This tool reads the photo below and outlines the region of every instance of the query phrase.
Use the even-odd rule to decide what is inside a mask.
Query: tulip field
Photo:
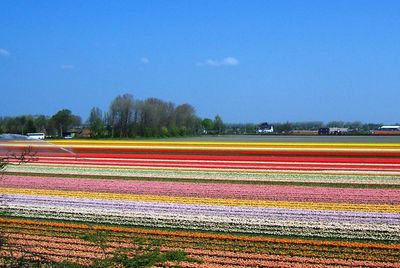
[[[137,246],[131,241],[161,241],[161,251],[180,250],[198,262],[181,261],[179,267],[400,267],[400,143],[334,143],[156,141],[51,140],[53,141],[0,141],[0,154],[4,155],[30,148],[35,154],[34,161],[17,165],[9,165],[0,179],[0,200],[3,212],[0,217],[0,230],[6,241],[0,252],[2,257],[17,257],[29,252],[55,262],[65,261],[90,266],[93,260],[104,257],[102,249],[83,239],[82,234],[97,231],[108,232],[106,255],[112,255],[116,248],[130,249]]]

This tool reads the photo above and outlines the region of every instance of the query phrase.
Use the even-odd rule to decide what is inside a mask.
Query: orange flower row
[[[199,238],[243,241],[256,242],[286,243],[291,244],[299,244],[321,246],[329,246],[348,247],[359,248],[382,249],[393,249],[400,250],[400,244],[388,244],[378,243],[356,242],[334,241],[324,241],[299,239],[274,238],[270,237],[248,236],[225,234],[199,233],[184,231],[154,230],[135,228],[110,226],[90,225],[83,224],[67,223],[43,221],[38,221],[22,219],[10,219],[0,218],[0,223],[19,224],[25,224],[43,226],[89,230],[110,231],[115,232],[136,233],[154,235],[188,237]]]
[[[322,257],[352,259],[356,260],[361,259],[371,261],[398,262],[400,259],[392,254],[397,250],[389,249],[379,249],[361,248],[322,246],[309,245],[305,244],[258,242],[230,240],[225,240],[170,236],[149,235],[137,233],[110,233],[107,244],[111,247],[122,247],[131,248],[133,239],[141,236],[146,241],[156,240],[161,239],[163,246],[172,248],[191,249],[205,249],[213,251],[236,252],[238,248],[243,248],[248,254],[273,254],[289,256],[318,257]],[[13,224],[13,228],[4,229],[8,238],[17,238],[27,240],[50,241],[60,243],[67,243],[73,245],[88,245],[92,244],[77,238],[83,232],[78,229],[49,227],[43,226]],[[0,228],[5,225],[0,224]]]

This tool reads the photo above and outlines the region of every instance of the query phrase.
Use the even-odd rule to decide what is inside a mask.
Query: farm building
[[[344,135],[348,133],[349,129],[347,128],[330,127],[328,128],[319,128],[318,133],[318,135]]]
[[[374,135],[400,135],[400,126],[394,125],[388,125],[386,126],[381,126],[379,129],[372,131],[373,136]]]
[[[265,123],[261,123],[257,128],[256,133],[258,134],[262,134],[273,133],[274,131],[274,130],[273,126],[268,124],[269,123],[263,122]]]

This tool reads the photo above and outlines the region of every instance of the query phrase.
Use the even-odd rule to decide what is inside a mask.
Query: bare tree
[[[5,171],[7,166],[10,165],[18,165],[36,160],[36,153],[32,151],[32,147],[28,147],[21,152],[20,153],[10,152],[1,157],[0,158],[0,181],[4,179]],[[0,195],[0,216],[2,216],[6,215],[6,209],[5,211],[6,206],[5,199],[3,195]],[[6,243],[6,238],[3,233],[4,232],[0,232],[0,251],[2,248]]]
[[[135,104],[134,100],[132,95],[128,94],[123,94],[125,95],[120,95],[115,98],[112,102],[107,116],[107,120],[112,130],[112,136],[114,136],[116,130],[119,132],[119,137],[128,137],[129,133],[129,128],[134,116]]]
[[[23,150],[19,153],[13,152],[9,152],[5,154],[5,156],[0,157],[0,171],[3,176],[5,170],[8,165],[18,165],[29,162],[36,161],[37,157],[36,156],[36,152],[33,151],[31,146],[30,146]]]
[[[140,122],[142,135],[145,136],[158,136],[162,135],[162,129],[166,129],[171,125],[174,115],[174,103],[168,103],[156,98],[148,98],[142,103],[141,110],[141,118]]]
[[[180,131],[182,135],[193,134],[195,130],[196,126],[197,118],[195,114],[195,110],[194,107],[189,104],[184,104],[177,106],[175,110],[176,124],[180,129]]]
[[[87,123],[88,123],[91,133],[91,137],[95,137],[95,138],[99,137],[103,135],[104,129],[103,114],[100,108],[96,107],[93,107],[91,110],[89,118]]]

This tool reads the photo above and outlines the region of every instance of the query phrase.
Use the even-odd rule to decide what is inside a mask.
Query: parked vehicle
[[[45,138],[45,134],[43,133],[29,133],[25,134],[28,136],[28,139],[39,140],[44,140]]]
[[[318,133],[318,135],[344,135],[348,133],[349,129],[347,128],[329,127],[331,128],[319,128]]]

